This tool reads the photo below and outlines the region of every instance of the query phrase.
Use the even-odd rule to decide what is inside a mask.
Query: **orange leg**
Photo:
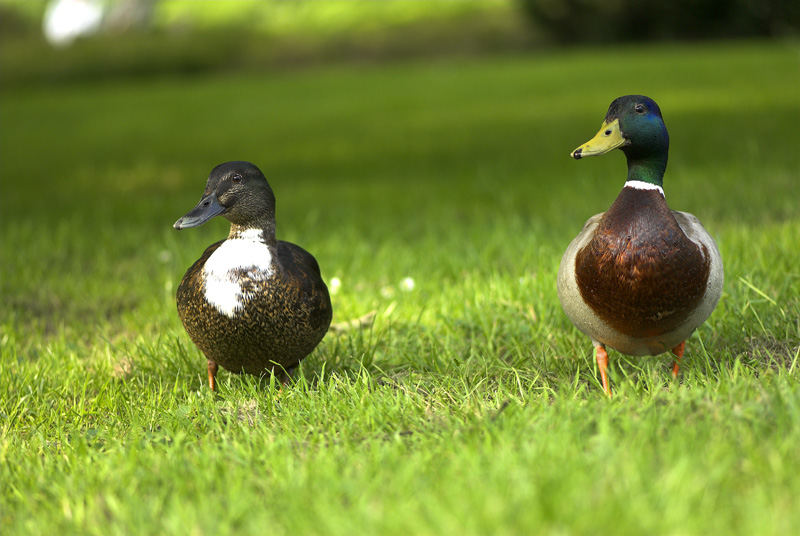
[[[212,391],[216,391],[216,376],[218,369],[218,365],[215,361],[208,360],[208,380],[209,386]]]
[[[612,396],[609,386],[607,371],[608,365],[608,356],[604,346],[601,344],[596,347],[596,359],[599,370],[600,370],[602,386],[605,393],[610,397]]]
[[[672,372],[673,378],[677,378],[679,367],[680,361],[683,356],[685,348],[685,341],[682,342],[671,350],[676,357],[673,364]]]

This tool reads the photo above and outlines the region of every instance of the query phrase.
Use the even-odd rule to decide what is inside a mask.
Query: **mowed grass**
[[[2,257],[0,330],[0,532],[40,534],[371,534],[788,534],[800,530],[800,256],[800,135],[800,48],[795,42],[570,50],[537,55],[370,66],[340,66],[297,72],[108,81],[102,84],[20,88],[0,92],[0,253]],[[629,358],[610,351],[613,400],[599,389],[590,342],[573,328],[560,309],[554,284],[561,253],[588,217],[609,207],[626,177],[622,153],[574,162],[567,153],[595,133],[612,98],[628,92],[650,94],[662,107],[672,143],[665,185],[670,206],[696,214],[718,241],[726,267],[725,291],[715,314],[690,338],[679,381],[671,380],[668,356]],[[269,380],[221,373],[218,395],[205,386],[205,360],[183,331],[175,310],[174,291],[186,268],[228,230],[224,219],[178,233],[170,225],[198,201],[208,172],[217,162],[247,159],[262,167],[277,196],[278,235],[313,251],[327,280],[341,279],[333,299],[335,324],[376,312],[372,327],[329,334],[298,371],[291,386],[280,390]]]

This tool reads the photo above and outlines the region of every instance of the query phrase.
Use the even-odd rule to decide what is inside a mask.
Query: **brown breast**
[[[699,303],[705,291],[710,265],[709,254],[685,236],[660,193],[652,190],[640,190],[625,187],[603,217],[591,241],[577,254],[575,266],[577,283],[584,301],[613,328],[626,335],[639,338],[656,336],[673,330],[683,322]]]

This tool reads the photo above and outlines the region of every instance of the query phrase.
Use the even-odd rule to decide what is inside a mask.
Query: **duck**
[[[628,173],[621,191],[608,210],[589,218],[580,233],[571,241],[560,262],[557,279],[558,296],[565,314],[578,329],[591,339],[604,393],[610,397],[607,347],[630,356],[656,355],[670,351],[674,354],[672,376],[677,378],[687,339],[711,315],[721,296],[724,278],[722,258],[715,242],[697,218],[690,213],[670,210],[665,199],[663,181],[668,159],[669,137],[660,108],[653,99],[642,95],[625,95],[612,101],[600,129],[594,137],[570,153],[573,159],[602,155],[619,148],[626,156]]]
[[[332,316],[330,296],[315,257],[296,244],[276,239],[275,196],[260,168],[249,162],[233,161],[217,165],[210,171],[202,197],[197,205],[174,223],[173,227],[178,230],[199,226],[219,215],[231,222],[228,237],[213,244],[189,267],[178,286],[176,297],[178,314],[189,337],[207,358],[209,388],[217,391],[216,375],[220,366],[231,372],[258,375],[274,374],[285,384],[295,366],[318,346],[329,328]]]

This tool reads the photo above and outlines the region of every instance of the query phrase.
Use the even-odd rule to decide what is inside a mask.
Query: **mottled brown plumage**
[[[243,292],[254,295],[236,316],[229,317],[221,313],[204,298],[205,286],[202,269],[207,259],[221,245],[222,240],[206,249],[201,258],[190,267],[178,288],[177,295],[178,312],[186,330],[192,340],[208,358],[230,371],[257,375],[274,371],[282,373],[290,371],[319,344],[330,325],[332,310],[327,288],[321,278],[318,264],[310,254],[298,246],[280,240],[277,244],[277,269],[273,278],[265,281],[253,280],[244,269],[236,276]]]
[[[215,243],[188,269],[177,290],[177,306],[179,315],[189,336],[208,359],[209,383],[214,390],[217,364],[234,373],[244,372],[256,375],[275,372],[282,378],[316,347],[327,331],[332,317],[330,298],[317,262],[312,255],[297,245],[275,239],[274,196],[260,170],[248,162],[229,162],[212,169],[203,197],[196,207],[174,225],[178,229],[200,225],[219,213],[232,222],[228,239]]]

